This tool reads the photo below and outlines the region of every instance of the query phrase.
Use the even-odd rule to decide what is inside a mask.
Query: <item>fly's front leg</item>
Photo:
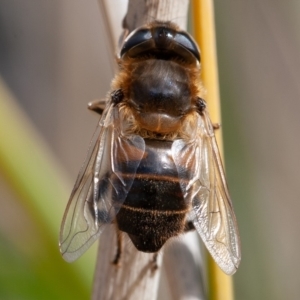
[[[88,103],[88,109],[93,111],[101,115],[102,115],[103,112],[107,104],[107,100],[106,99],[102,99],[100,100],[96,100]],[[114,105],[115,106],[121,102],[123,100],[124,96],[124,95],[121,89],[117,89],[119,90],[116,90],[111,93],[110,100]]]
[[[103,112],[106,105],[106,99],[102,99],[100,100],[96,100],[88,103],[88,109],[93,111],[101,115],[102,115]]]
[[[219,123],[214,123],[212,124],[214,131],[220,129],[221,128],[221,124]]]

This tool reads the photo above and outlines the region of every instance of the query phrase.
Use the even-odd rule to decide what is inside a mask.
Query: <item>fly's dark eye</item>
[[[124,59],[128,57],[134,58],[138,57],[142,57],[148,54],[159,59],[163,59],[167,60],[180,58],[187,63],[195,63],[200,62],[200,52],[196,43],[188,33],[184,31],[178,31],[175,27],[169,26],[166,24],[157,24],[156,26],[142,27],[135,30],[125,40],[120,52],[120,57]]]
[[[134,47],[150,40],[152,37],[151,31],[149,29],[141,28],[132,32],[127,38],[124,43],[120,52],[120,57],[121,57],[127,52]]]
[[[200,63],[200,52],[198,47],[196,43],[192,38],[192,37],[185,32],[178,32],[174,37],[174,41],[175,41],[183,47],[185,48],[193,54]]]

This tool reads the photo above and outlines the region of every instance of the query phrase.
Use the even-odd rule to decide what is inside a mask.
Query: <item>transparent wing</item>
[[[236,219],[227,187],[223,168],[211,121],[208,115],[204,110],[203,115],[198,117],[198,124],[196,134],[196,138],[190,142],[182,140],[178,140],[173,143],[173,156],[178,169],[182,189],[186,200],[192,203],[192,208],[191,215],[195,227],[212,256],[221,269],[227,274],[231,275],[235,272],[239,265],[241,257],[240,248],[240,242]]]
[[[111,104],[105,108],[91,143],[87,158],[79,174],[68,203],[62,222],[60,234],[60,250],[65,260],[70,262],[75,260],[84,253],[99,236],[105,227],[104,225],[112,222],[121,205],[125,199],[128,192],[132,184],[136,170],[144,153],[144,140],[138,136],[134,135],[130,135],[123,132],[123,122],[126,126],[126,120],[120,119],[118,109]],[[128,176],[128,171],[133,176]]]

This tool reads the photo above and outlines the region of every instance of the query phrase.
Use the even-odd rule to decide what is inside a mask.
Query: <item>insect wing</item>
[[[240,242],[236,219],[227,187],[223,168],[212,125],[207,112],[204,111],[202,115],[198,117],[198,123],[196,137],[193,141],[189,142],[182,140],[178,140],[173,143],[173,156],[177,166],[183,192],[185,199],[192,203],[191,217],[195,227],[212,256],[221,269],[228,275],[234,274],[240,262],[241,257],[240,250]]]
[[[75,260],[85,252],[100,235],[106,224],[110,224],[121,206],[113,206],[114,201],[121,205],[125,199],[134,177],[123,176],[126,172],[120,172],[126,163],[119,166],[120,160],[118,156],[128,158],[124,152],[134,149],[135,159],[131,164],[131,172],[134,175],[144,151],[144,140],[134,135],[122,135],[120,124],[123,123],[119,120],[118,109],[110,105],[105,110],[94,135],[87,158],[80,172],[70,197],[63,219],[60,235],[60,247],[62,255],[66,261],[71,262]]]

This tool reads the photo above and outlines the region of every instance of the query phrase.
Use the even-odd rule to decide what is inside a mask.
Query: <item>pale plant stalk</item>
[[[212,122],[221,123],[221,113],[219,89],[217,58],[216,37],[215,30],[214,9],[213,0],[193,0],[192,5],[192,9],[194,24],[194,36],[201,50],[202,72],[202,77],[204,85],[207,90],[206,98]],[[209,300],[233,300],[234,298],[232,277],[227,275],[220,269],[209,255],[208,258],[208,271],[209,293]],[[217,130],[216,135],[219,147],[222,157],[223,147],[222,143],[221,130]]]
[[[205,299],[203,295],[203,290],[201,287],[201,277],[199,257],[200,257],[198,239],[194,236],[192,243],[190,238],[180,238],[172,242],[166,247],[164,255],[161,250],[157,260],[158,268],[153,270],[153,254],[142,253],[136,250],[129,239],[126,239],[119,268],[112,264],[117,247],[114,225],[106,229],[101,237],[94,280],[93,293],[93,300],[123,299],[130,300],[130,299],[153,300],[157,298],[158,285],[161,269],[161,263],[162,257],[171,292],[171,299],[196,299],[200,300]],[[182,29],[186,29],[189,0],[180,0],[176,1],[172,0],[157,1],[151,0],[142,1],[136,0],[131,0],[128,4],[128,10],[123,23],[125,35],[140,26],[155,20],[172,21],[179,25]],[[116,7],[109,7],[110,2],[104,1],[106,12]],[[113,28],[113,24],[109,24],[110,28]],[[112,55],[114,55],[114,49],[112,49]]]

